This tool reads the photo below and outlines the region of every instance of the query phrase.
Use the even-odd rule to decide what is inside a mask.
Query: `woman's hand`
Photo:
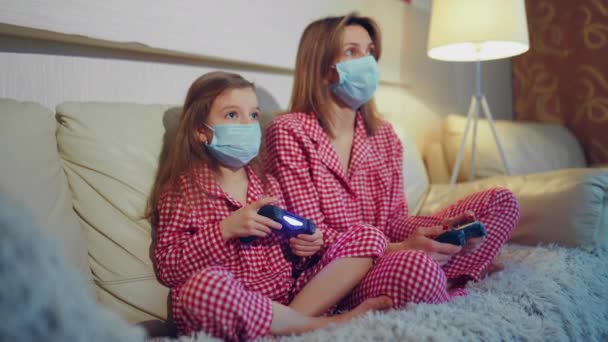
[[[295,255],[303,257],[314,255],[318,251],[321,249],[324,244],[323,235],[321,229],[316,229],[315,233],[311,235],[304,234],[300,234],[296,237],[289,240],[290,245],[292,250]]]
[[[234,212],[220,222],[220,230],[225,241],[235,238],[255,236],[258,237],[265,237],[271,233],[273,229],[281,229],[282,225],[279,223],[266,217],[259,215],[258,211],[262,206],[274,203],[278,199],[275,197],[266,197],[243,207]]]
[[[470,210],[468,210],[458,215],[448,218],[442,220],[441,224],[446,227],[451,228],[452,228],[469,223],[470,223],[476,220],[474,212]]]
[[[476,220],[475,215],[473,211],[468,210],[464,212],[459,215],[449,218],[443,220],[442,223],[445,227],[452,228],[468,223],[472,222]],[[482,244],[486,237],[479,237],[477,238],[472,238],[466,241],[465,245],[462,248],[461,254],[467,254],[475,252]]]
[[[425,252],[440,265],[442,266],[448,263],[453,256],[461,251],[462,247],[450,244],[438,242],[432,239],[445,231],[442,226],[435,226],[433,227],[418,227],[415,231],[409,238],[401,242],[401,250],[420,250]]]
[[[472,238],[466,241],[465,245],[462,247],[462,251],[458,254],[462,254],[464,255],[472,253],[479,249],[485,239],[485,236],[482,237]]]

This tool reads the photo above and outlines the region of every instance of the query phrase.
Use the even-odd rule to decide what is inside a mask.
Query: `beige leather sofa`
[[[33,103],[23,103],[8,99],[0,99],[0,189],[25,203],[52,236],[62,244],[66,258],[86,276],[92,279],[91,283],[99,302],[115,311],[131,322],[167,318],[167,289],[156,281],[150,256],[151,230],[149,224],[141,217],[154,176],[164,135],[174,127],[176,111],[171,105],[145,105],[125,103],[65,103],[58,106],[56,112]],[[469,193],[496,186],[504,186],[514,190],[522,205],[522,219],[511,241],[521,243],[555,242],[569,246],[589,246],[608,243],[608,171],[600,169],[572,169],[515,177],[499,176],[457,185],[451,190],[447,185],[431,184],[422,159],[407,130],[398,121],[393,123],[405,146],[405,160],[406,190],[412,214],[430,213]]]

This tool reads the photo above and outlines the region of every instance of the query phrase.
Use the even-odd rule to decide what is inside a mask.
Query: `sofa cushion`
[[[521,220],[512,235],[510,242],[532,245],[540,243],[557,243],[569,247],[580,246],[585,247],[608,246],[608,169],[587,169],[570,169],[553,171],[521,176],[498,176],[482,180],[457,184],[451,190],[449,185],[433,185],[421,212],[422,215],[429,215],[442,209],[462,198],[476,192],[496,187],[508,188],[514,193],[521,205]]]
[[[6,99],[0,99],[0,158],[2,165],[0,175],[0,191],[8,192],[9,196],[25,204],[39,225],[47,231],[49,236],[57,240],[68,262],[80,269],[88,280],[90,275],[87,251],[84,235],[76,214],[72,209],[72,196],[58,154],[55,134],[57,126],[53,112],[37,104]]]
[[[57,107],[57,118],[60,124],[57,135],[59,150],[73,194],[74,206],[86,231],[92,272],[96,286],[99,301],[132,322],[136,322],[156,318],[166,319],[168,290],[156,280],[150,255],[151,241],[151,227],[143,217],[146,202],[154,179],[165,131],[165,124],[169,124],[174,113],[169,105],[150,105],[95,103],[64,103]]]
[[[497,133],[503,146],[512,175],[521,175],[566,168],[578,168],[586,166],[585,158],[579,143],[573,135],[567,128],[556,124],[506,121],[496,120]],[[504,174],[503,164],[487,120],[481,118],[478,124],[476,170],[476,179]],[[442,141],[447,162],[451,172],[457,157],[458,151],[466,125],[466,117],[457,115],[449,115],[443,122],[443,137]],[[470,170],[472,125],[471,125],[462,165],[458,177],[459,181],[468,180]]]

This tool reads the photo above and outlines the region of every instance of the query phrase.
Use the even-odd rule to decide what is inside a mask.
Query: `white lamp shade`
[[[428,57],[435,59],[449,61],[466,61],[489,60],[511,57],[526,52],[529,48],[528,30],[524,0],[433,0],[430,29],[428,43]]]

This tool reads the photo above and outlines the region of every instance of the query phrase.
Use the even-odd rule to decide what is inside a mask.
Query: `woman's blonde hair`
[[[378,60],[381,54],[381,34],[378,26],[372,18],[358,16],[355,12],[345,16],[323,18],[313,22],[306,27],[300,40],[296,61],[294,80],[290,104],[290,112],[311,112],[315,114],[326,133],[333,138],[334,134],[331,129],[332,123],[328,114],[331,95],[329,85],[323,82],[330,73],[332,66],[341,53],[343,33],[347,26],[358,25],[364,28],[370,36],[375,47],[371,54]],[[359,110],[363,117],[368,135],[373,135],[381,123],[374,101],[372,99],[361,106]]]
[[[218,96],[227,90],[248,88],[255,89],[254,84],[237,74],[218,71],[205,74],[193,82],[189,89],[184,103],[175,135],[166,143],[165,150],[161,156],[155,180],[148,201],[145,215],[152,223],[156,223],[156,209],[162,193],[172,186],[176,186],[181,175],[187,174],[193,168],[199,166],[207,166],[215,170],[218,164],[203,146],[198,137],[197,132],[203,128],[209,116],[213,103]],[[257,175],[265,182],[260,159],[256,157],[250,163]]]

